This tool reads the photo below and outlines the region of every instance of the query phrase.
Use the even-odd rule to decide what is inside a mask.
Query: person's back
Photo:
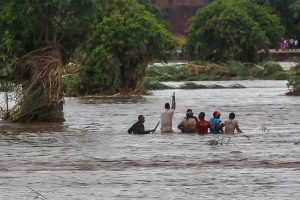
[[[164,133],[171,133],[173,132],[172,127],[172,119],[174,115],[174,110],[172,109],[167,110],[167,108],[165,111],[161,113],[161,132]]]
[[[186,115],[186,116],[181,122],[178,126],[178,130],[179,128],[182,132],[183,133],[196,133],[196,127],[197,121],[193,115],[193,113],[191,109],[188,109]]]
[[[238,124],[236,120],[230,119],[229,119],[225,121],[225,133],[228,134],[233,134],[235,130],[237,124]]]
[[[235,120],[235,115],[234,113],[230,113],[229,115],[229,119],[225,121],[225,133],[228,134],[234,134],[235,129],[237,129],[237,131],[241,133],[242,132],[239,127],[238,124],[237,120]]]
[[[179,126],[183,134],[184,133],[195,133],[196,131],[196,120],[193,118],[186,118],[179,124],[178,128]]]
[[[207,134],[208,132],[209,127],[210,129],[210,125],[209,121],[205,120],[205,113],[203,112],[202,111],[199,115],[199,121],[198,121],[196,126],[199,134]]]
[[[170,107],[169,103],[166,103],[165,106],[165,112],[164,110],[161,114],[161,132],[164,133],[171,133],[173,132],[172,127],[172,118],[173,118],[176,105],[175,100],[175,92],[172,97],[172,106],[171,110]]]
[[[216,110],[213,114],[213,116],[210,120],[209,122],[210,124],[210,132],[214,134],[220,133],[223,132],[222,127],[221,121],[220,119],[220,115],[222,115],[218,112]]]

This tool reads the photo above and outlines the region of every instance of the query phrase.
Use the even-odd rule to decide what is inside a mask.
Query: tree
[[[300,32],[300,28],[299,30],[300,22],[300,0],[255,0],[260,4],[271,8],[272,11],[280,17],[283,24],[286,30],[285,31],[287,36],[293,37],[298,34],[299,36]]]
[[[223,60],[232,59],[236,59],[244,61],[254,61],[256,56],[257,51],[263,49],[267,51],[281,36],[283,29],[279,22],[279,18],[271,14],[269,10],[250,1],[244,0],[217,0],[197,12],[196,16],[192,20],[191,24],[186,35],[187,39],[186,48],[189,54],[205,59],[210,55],[214,54],[215,58]]]
[[[98,7],[100,15],[97,19],[98,23],[94,32],[91,36],[85,49],[88,54],[85,64],[85,68],[88,74],[92,77],[94,85],[98,92],[108,91],[111,92],[126,92],[139,91],[143,86],[143,81],[145,76],[148,63],[155,58],[161,59],[165,59],[175,50],[176,44],[175,40],[171,33],[166,30],[165,26],[156,19],[154,15],[149,12],[135,0],[117,1],[119,0],[112,0],[110,1],[101,1]]]
[[[87,22],[89,18],[93,17],[93,0],[84,0],[80,1],[74,0],[53,0],[49,1],[37,0],[29,0],[21,2],[17,0],[0,0],[0,68],[0,73],[5,79],[22,85],[21,97],[19,102],[10,112],[7,120],[15,122],[46,121],[64,121],[62,109],[63,95],[61,88],[61,79],[63,68],[63,63],[68,61],[75,47],[79,45],[85,38],[90,27]]]

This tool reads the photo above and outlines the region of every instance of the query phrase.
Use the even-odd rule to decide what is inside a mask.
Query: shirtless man
[[[238,133],[242,133],[242,131],[239,127],[238,122],[239,121],[235,120],[235,113],[230,113],[229,115],[229,119],[225,121],[225,133],[228,134],[234,134],[235,130],[239,131],[238,132]]]
[[[191,109],[188,109],[186,115],[186,116],[181,122],[178,126],[177,128],[181,130],[183,134],[184,133],[196,133],[196,128],[197,120],[195,116],[194,117],[193,113]]]

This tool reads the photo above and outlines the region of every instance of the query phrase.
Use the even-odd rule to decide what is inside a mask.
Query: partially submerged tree
[[[283,29],[277,16],[271,14],[269,10],[250,1],[246,0],[217,0],[200,10],[199,10],[193,19],[186,35],[187,39],[186,49],[190,55],[205,59],[212,55],[217,59],[225,60],[234,59],[245,61],[254,61],[257,51],[263,49],[267,51],[281,36]]]
[[[64,121],[63,110],[63,93],[61,87],[61,79],[64,61],[67,62],[75,47],[86,37],[86,33],[89,29],[89,23],[86,23],[92,15],[93,4],[91,0],[53,0],[49,1],[37,0],[20,1],[16,0],[0,0],[0,68],[0,78],[22,85],[21,91],[18,91],[19,97],[16,106],[9,113],[6,120],[13,122],[50,121]]]
[[[112,93],[117,92],[134,93],[138,93],[142,90],[147,67],[149,62],[155,58],[166,59],[175,50],[176,44],[175,39],[169,31],[167,31],[164,25],[158,21],[154,15],[146,10],[144,6],[140,5],[137,1],[133,0],[117,1],[119,0],[104,0],[99,3],[99,10],[102,10],[98,16],[98,20],[97,28],[92,35],[86,48],[86,52],[90,52],[87,56],[85,64],[87,73],[92,77],[94,85],[97,89],[97,92],[107,91]]]

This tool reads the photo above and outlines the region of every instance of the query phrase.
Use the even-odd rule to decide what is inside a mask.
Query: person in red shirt
[[[198,115],[199,119],[199,120],[196,125],[197,131],[198,129],[198,134],[208,134],[208,129],[210,128],[210,124],[209,121],[205,120],[205,114],[204,112],[200,112],[199,117]]]

